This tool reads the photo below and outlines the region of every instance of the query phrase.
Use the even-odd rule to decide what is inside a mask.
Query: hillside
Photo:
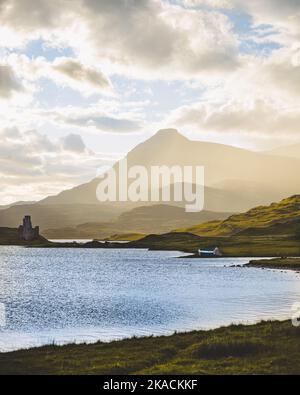
[[[14,206],[19,206],[30,205],[36,203],[35,201],[16,201],[18,202],[14,202],[9,204],[4,205],[0,205],[0,210],[4,210]]]
[[[279,147],[269,151],[266,151],[265,153],[270,155],[283,156],[293,158],[300,158],[300,143],[297,144],[296,144],[285,146]]]
[[[209,211],[204,211],[193,213],[186,213],[184,208],[168,205],[157,204],[159,205],[146,206],[138,207],[131,210],[120,215],[117,220],[109,222],[90,222],[71,227],[64,227],[44,230],[43,233],[46,237],[51,239],[56,238],[66,238],[91,239],[89,238],[103,239],[112,235],[128,233],[140,233],[144,234],[151,233],[161,233],[168,232],[177,227],[182,226],[190,226],[215,219],[223,219],[228,217],[228,213],[221,213]]]
[[[48,228],[57,228],[69,226],[73,226],[90,221],[110,221],[115,219],[120,212],[118,209],[113,209],[105,205],[79,204],[57,205],[49,205],[45,206],[41,204],[29,204],[24,205],[19,205],[11,207],[5,210],[0,210],[0,222],[1,226],[10,227],[18,227],[20,220],[24,215],[31,215],[33,222],[39,225],[41,231],[42,231]]]
[[[191,233],[203,236],[226,236],[238,234],[241,235],[277,235],[291,235],[300,234],[300,195],[295,195],[291,197],[284,199],[278,203],[273,203],[268,206],[259,206],[241,214],[235,214],[224,220],[220,221],[213,221],[187,228],[176,230],[179,232],[191,232]]]

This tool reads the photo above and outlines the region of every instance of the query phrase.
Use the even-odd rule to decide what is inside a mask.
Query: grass
[[[300,271],[300,258],[277,258],[273,259],[264,259],[251,261],[246,265],[244,266],[263,268],[277,269],[298,270]]]
[[[292,236],[233,236],[203,237],[188,233],[177,233],[175,232],[162,235],[150,235],[140,240],[122,246],[123,248],[127,247],[136,248],[147,248],[153,250],[173,250],[196,253],[199,248],[206,249],[214,249],[217,245],[224,256],[247,257],[270,257],[293,256],[300,256],[300,240]]]
[[[244,213],[229,216],[227,219],[218,221],[212,221],[186,228],[177,229],[180,232],[188,232],[199,235],[212,237],[217,236],[226,236],[238,234],[238,233],[254,235],[265,234],[299,234],[300,230],[300,195],[297,195],[284,199],[278,203],[273,203],[268,206],[258,206]]]
[[[290,321],[268,321],[249,326],[235,325],[208,331],[196,331],[168,336],[140,338],[135,338],[108,343],[104,343],[58,346],[53,345],[33,349],[0,354],[0,374],[7,374],[118,374],[300,374],[300,328],[293,327]]]

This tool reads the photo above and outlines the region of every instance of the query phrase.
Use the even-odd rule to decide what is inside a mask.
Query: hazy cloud
[[[51,140],[46,136],[34,130],[21,131],[15,127],[0,129],[0,137],[1,141],[0,150],[0,169],[1,183],[0,200],[3,202],[8,202],[14,199],[19,200],[37,198],[41,198],[48,194],[52,194],[81,183],[93,178],[96,174],[98,166],[113,163],[113,159],[108,159],[108,155],[97,154],[86,148],[81,136],[72,133],[58,140]]]
[[[183,3],[187,6],[207,6],[215,8],[230,8],[232,7],[231,0],[183,0]]]
[[[300,39],[300,16],[299,9],[300,5],[299,0],[253,0],[249,1],[241,0],[227,0],[230,1],[232,6],[249,13],[253,17],[256,24],[268,24],[278,29],[279,36],[278,33],[275,39],[285,43]]]
[[[52,62],[40,56],[36,58],[30,58],[23,54],[11,54],[5,58],[9,64],[11,69],[18,70],[18,73],[26,80],[32,82],[36,82],[43,78],[47,78],[52,80],[59,86],[67,86],[77,91],[81,92],[85,97],[93,94],[113,94],[113,89],[111,83],[101,70],[83,64],[75,58],[59,57],[55,58]]]
[[[111,85],[108,79],[101,71],[85,66],[79,62],[75,59],[69,58],[57,58],[51,66],[53,70],[61,74],[66,77],[69,81],[70,86],[76,88],[85,92],[91,88],[93,92],[102,91],[111,91]]]
[[[93,46],[91,50],[94,56],[108,59],[114,64],[122,66],[124,70],[128,68],[152,77],[158,75],[163,78],[171,78],[177,75],[183,77],[193,77],[202,72],[211,72],[231,70],[238,66],[238,43],[232,31],[232,25],[226,15],[216,12],[207,12],[203,10],[191,10],[154,0],[132,1],[103,1],[83,0],[86,7],[85,21],[88,28],[88,40]]]
[[[0,159],[0,171],[7,193],[23,196],[21,185],[37,195],[57,192],[91,177],[93,166],[103,158],[86,148],[81,134],[91,132],[100,137],[102,133],[127,134],[133,146],[138,140],[134,134],[151,128],[161,122],[206,133],[209,139],[210,134],[224,135],[232,133],[240,137],[259,135],[263,136],[280,135],[286,137],[299,134],[300,116],[300,2],[296,0],[186,0],[179,1],[151,0],[0,0],[0,109],[2,116]],[[150,104],[138,105],[147,99],[145,88],[146,79],[153,90]],[[43,80],[51,80],[56,84],[55,97],[47,88],[52,86]],[[81,93],[82,97],[75,95],[59,87],[68,87]],[[100,101],[94,94],[111,95]],[[56,136],[65,136],[55,140],[51,138],[52,126]],[[148,80],[166,80],[161,85]],[[4,125],[18,125],[19,128],[4,128]],[[182,80],[192,88],[185,90]],[[89,143],[94,139],[89,133]],[[243,21],[247,13],[247,24]]]
[[[170,122],[180,126],[191,126],[200,132],[205,131],[228,133],[236,132],[241,133],[270,134],[268,135],[285,134],[287,138],[289,134],[300,133],[300,106],[292,109],[279,107],[274,102],[270,101],[255,100],[251,102],[234,101],[225,103],[223,102],[201,103],[190,106],[185,106],[175,111],[172,115]]]
[[[73,133],[66,136],[62,139],[63,147],[64,150],[76,152],[81,153],[85,151],[86,149],[86,147],[83,141],[81,136],[77,134],[73,134]]]
[[[140,122],[132,119],[120,118],[113,116],[103,115],[83,110],[81,114],[74,114],[70,113],[67,115],[60,113],[52,113],[52,119],[57,122],[75,126],[82,128],[92,129],[106,133],[135,133],[140,131],[141,127]]]
[[[12,68],[8,65],[1,65],[0,63],[0,98],[8,99],[12,97],[13,93],[20,92],[24,89],[23,88],[20,82],[18,81],[16,76]]]
[[[21,2],[14,0],[4,1],[0,17],[2,27],[11,29],[12,33],[20,33],[22,40],[41,37],[55,43],[66,43],[76,51],[82,61],[109,62],[115,72],[126,72],[134,76],[145,75],[150,78],[157,77],[163,78],[190,77],[205,72],[229,71],[238,66],[238,41],[232,30],[232,25],[227,16],[218,12],[188,9],[157,0],[120,0],[116,1],[98,0],[73,0],[70,8],[70,1],[25,0]],[[65,65],[64,71],[72,78],[72,67]],[[94,82],[96,77],[84,71],[84,75]]]

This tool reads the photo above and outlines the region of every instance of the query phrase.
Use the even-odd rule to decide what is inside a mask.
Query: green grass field
[[[292,326],[291,321],[262,322],[252,326],[234,325],[208,331],[197,331],[161,337],[134,338],[110,343],[104,343],[58,346],[49,346],[33,349],[0,354],[0,374],[73,374],[204,374],[300,374],[300,327]]]

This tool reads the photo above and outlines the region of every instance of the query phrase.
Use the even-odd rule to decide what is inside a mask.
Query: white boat
[[[205,250],[199,249],[198,252],[199,256],[204,257],[220,257],[223,255],[217,246],[214,250]]]

